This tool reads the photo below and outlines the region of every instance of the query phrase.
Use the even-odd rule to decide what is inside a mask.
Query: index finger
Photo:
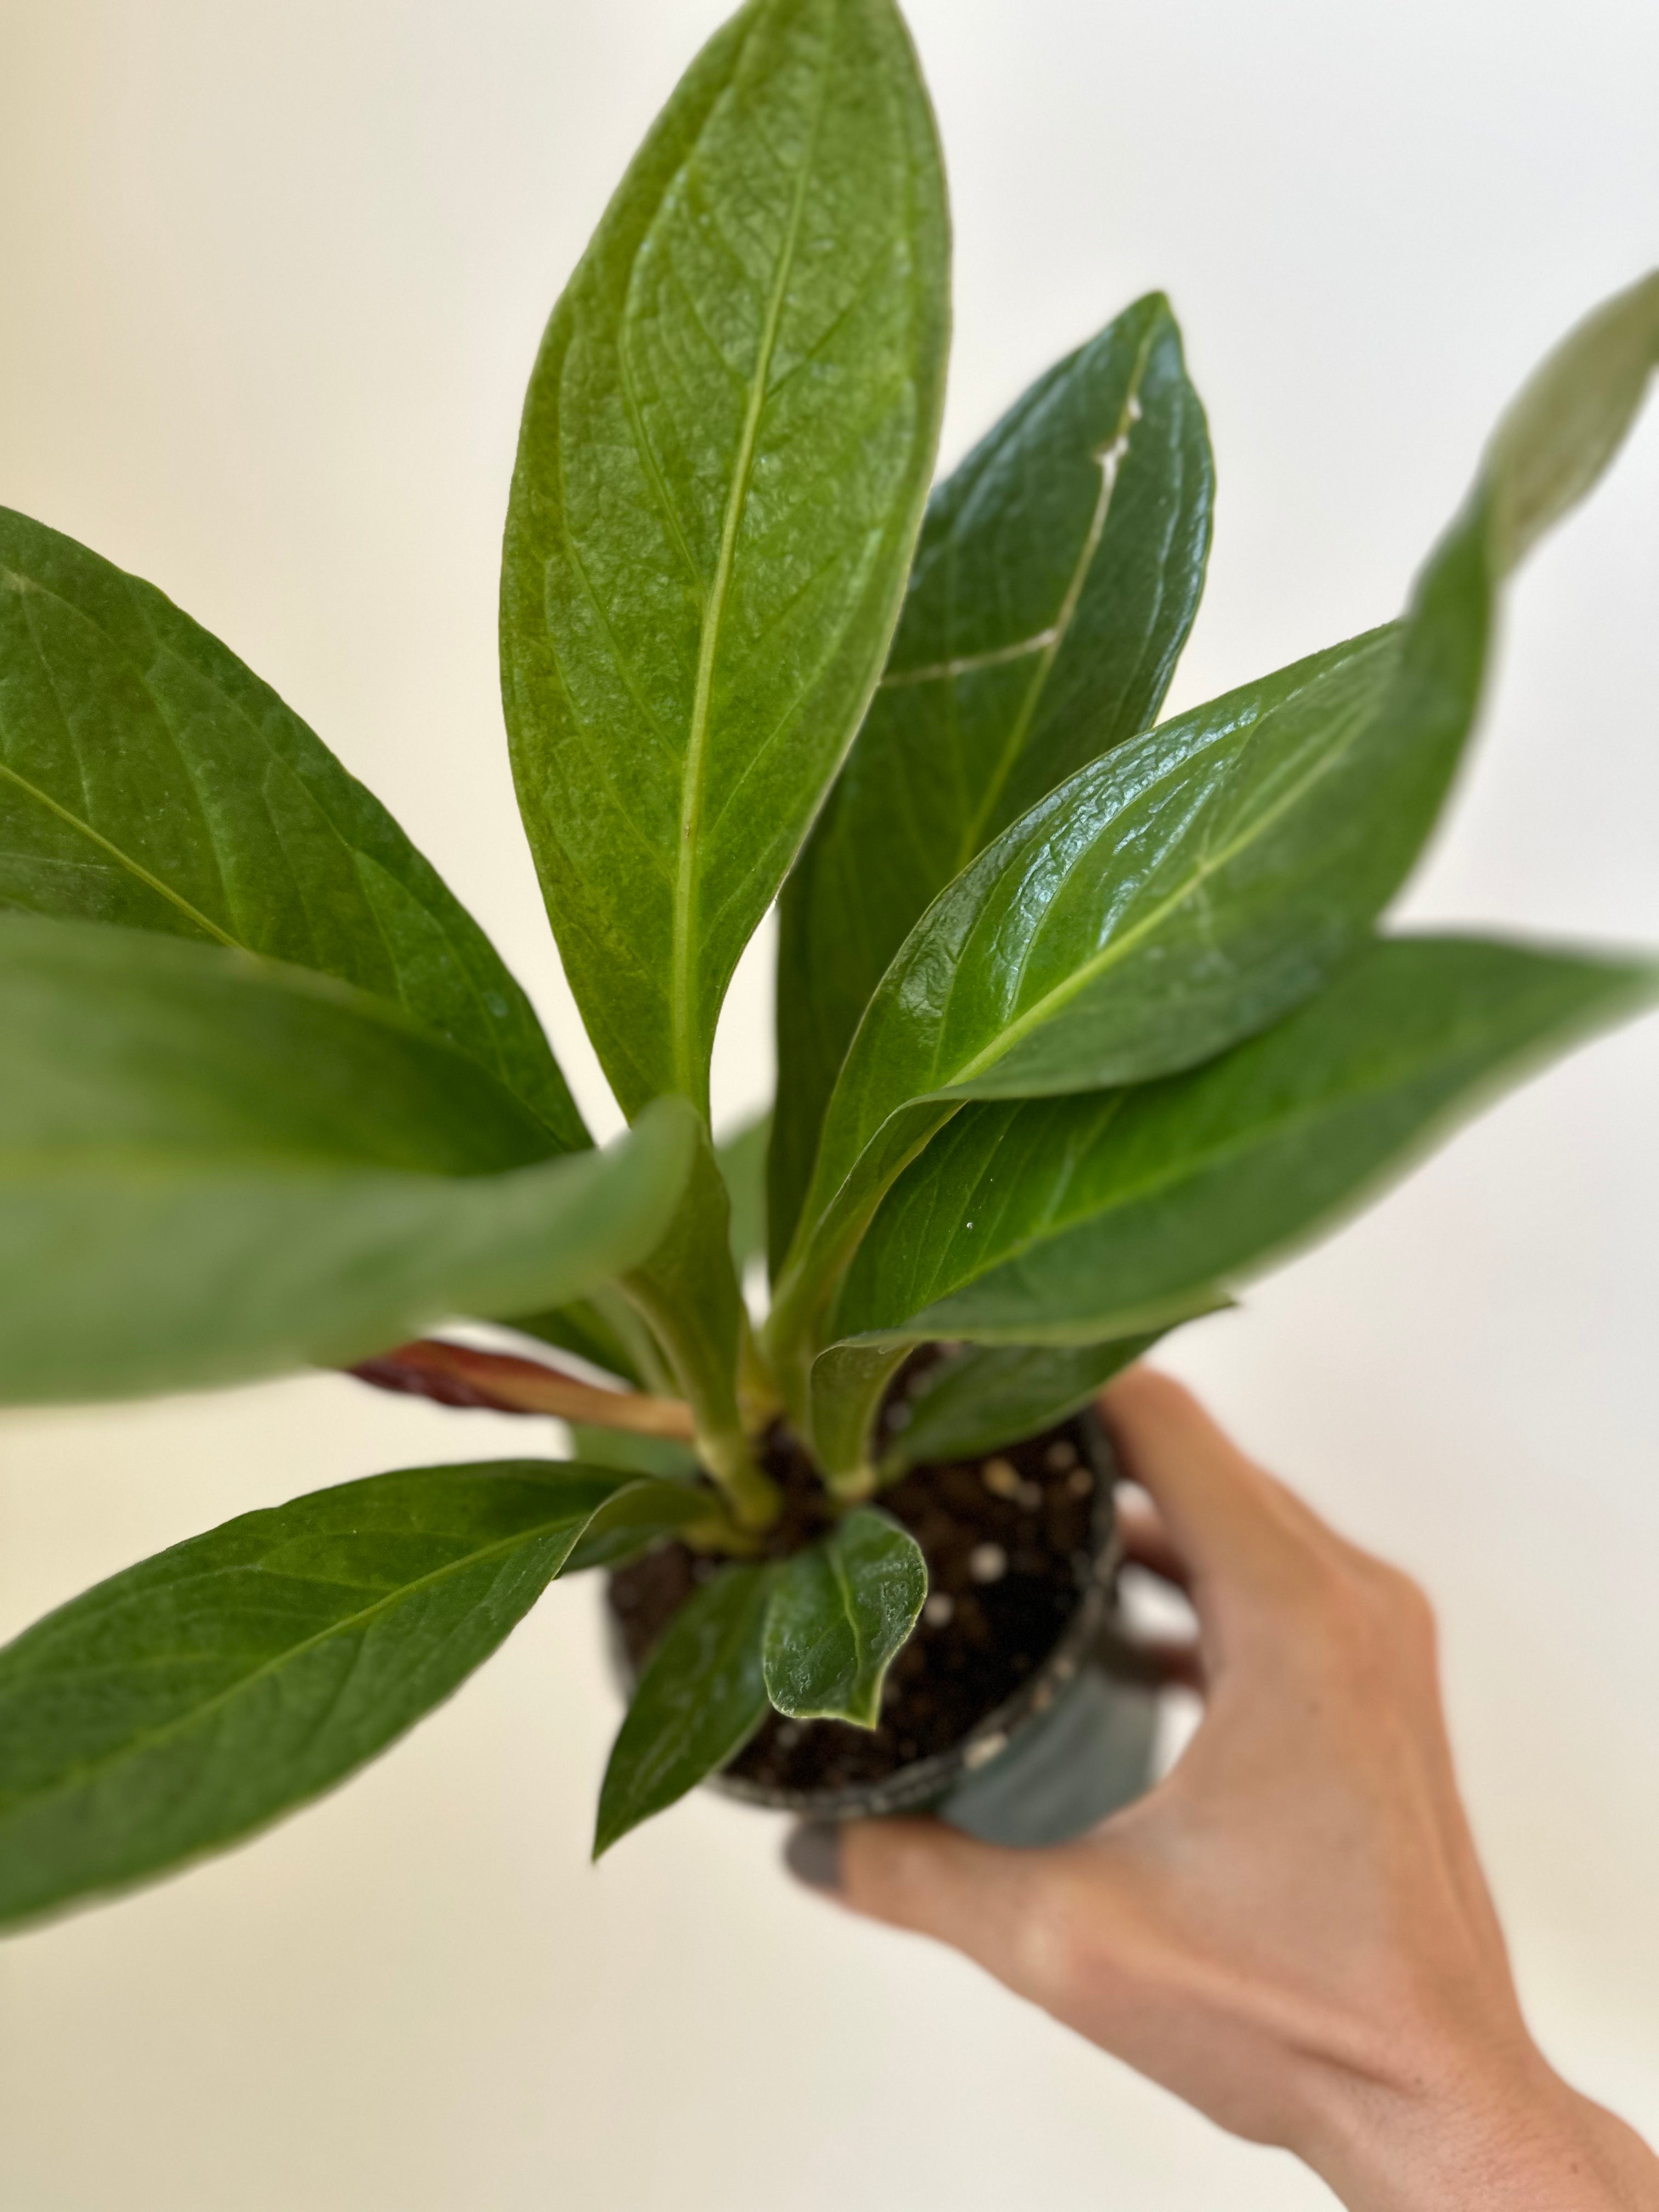
[[[1102,1395],[1098,1404],[1119,1450],[1125,1473],[1152,1497],[1176,1550],[1193,1574],[1194,1603],[1204,1612],[1205,1585],[1256,1589],[1281,1586],[1286,1573],[1309,1558],[1321,1525],[1314,1516],[1240,1449],[1182,1385],[1155,1370],[1137,1365],[1119,1376]]]

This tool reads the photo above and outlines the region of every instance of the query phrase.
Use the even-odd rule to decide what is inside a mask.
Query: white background
[[[592,1591],[556,1592],[474,1684],[362,1781],[252,1847],[144,1896],[16,1942],[0,1953],[0,2200],[10,2212],[784,2212],[1310,2207],[1330,2200],[1280,2156],[1234,2144],[940,1954],[841,1920],[779,1878],[769,1820],[699,1799],[588,1871],[584,1846],[614,1706],[595,1651]],[[611,1126],[559,976],[513,806],[495,688],[495,563],[519,401],[541,323],[629,152],[720,4],[715,0],[5,0],[0,36],[0,495],[157,581],[264,673],[387,801],[506,947],[596,1116]],[[1529,364],[1585,307],[1659,258],[1659,11],[1629,0],[915,0],[951,166],[960,250],[948,459],[1048,362],[1153,283],[1173,295],[1219,454],[1213,579],[1176,702],[1198,698],[1387,616],[1462,488],[1487,425]],[[1437,1596],[1463,1773],[1538,2029],[1560,2064],[1659,2134],[1659,1480],[1653,1338],[1659,1313],[1659,1022],[1597,1046],[1488,1118],[1357,1227],[1169,1353],[1246,1440],[1352,1532],[1412,1565]],[[1513,595],[1504,674],[1453,821],[1410,899],[1416,915],[1659,941],[1659,410],[1592,507],[1549,544]],[[396,1402],[320,1377],[145,1408],[0,1416],[0,1634],[103,1573],[240,1510],[385,1466],[526,1448],[525,1427]],[[741,975],[718,1066],[726,1115],[762,1101],[769,1083],[765,947]]]

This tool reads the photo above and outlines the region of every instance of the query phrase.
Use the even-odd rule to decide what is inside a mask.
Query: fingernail
[[[837,1895],[842,1888],[840,1824],[831,1821],[813,1821],[799,1824],[787,1838],[783,1855],[787,1867],[795,1878],[811,1888]]]

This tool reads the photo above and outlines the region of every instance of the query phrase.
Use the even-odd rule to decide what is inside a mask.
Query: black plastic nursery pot
[[[1147,1786],[1157,1705],[1152,1691],[1124,1671],[1115,1626],[1121,1553],[1112,1499],[1118,1468],[1104,1426],[1091,1408],[1039,1436],[969,1461],[913,1468],[877,1501],[912,1531],[928,1563],[930,1593],[916,1632],[890,1670],[878,1729],[772,1715],[709,1787],[750,1803],[818,1820],[928,1810],[988,1840],[1023,1845],[1062,1841],[1086,1831]],[[719,1563],[673,1542],[611,1573],[607,1588],[616,1660],[628,1683],[678,1609]],[[786,1492],[786,1510],[774,1540],[781,1556],[806,1540],[828,1516],[825,1496],[796,1454],[775,1442],[766,1462]]]

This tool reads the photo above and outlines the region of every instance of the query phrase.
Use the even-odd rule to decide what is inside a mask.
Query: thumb
[[[1064,1852],[1001,1848],[981,1843],[937,1820],[889,1818],[848,1823],[831,1832],[817,1826],[798,1831],[787,1850],[788,1863],[803,1876],[858,1913],[937,1940],[961,1951],[1015,1990],[1042,2002],[1051,1998],[1054,1960],[1056,1864]]]

